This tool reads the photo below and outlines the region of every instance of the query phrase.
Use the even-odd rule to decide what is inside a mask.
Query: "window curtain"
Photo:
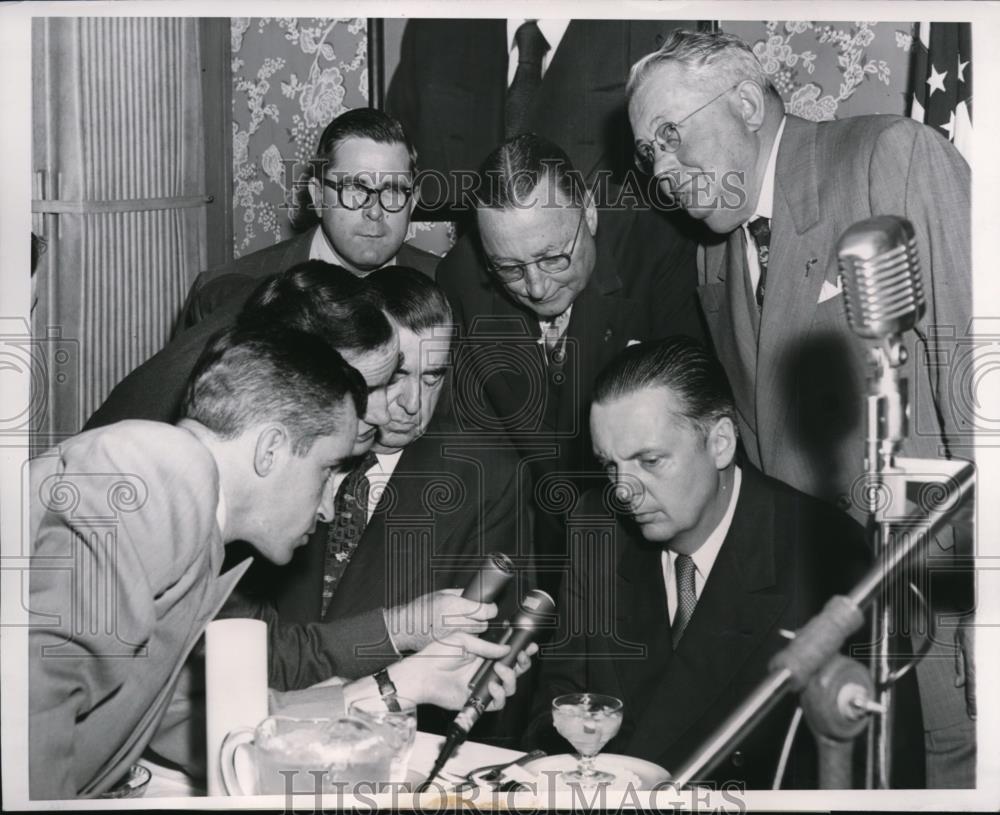
[[[33,27],[33,100],[34,228],[49,244],[36,276],[37,305],[33,318],[33,336],[40,349],[32,382],[45,398],[33,396],[35,444],[42,447],[77,431],[119,380],[163,346],[191,281],[205,264],[204,142],[198,20],[178,18],[52,18],[36,18]]]

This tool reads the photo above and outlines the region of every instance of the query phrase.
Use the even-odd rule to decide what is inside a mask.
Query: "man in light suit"
[[[341,114],[328,125],[321,136],[304,186],[300,180],[296,187],[296,236],[202,273],[194,281],[181,314],[175,333],[193,325],[215,310],[226,305],[241,305],[257,281],[311,259],[338,265],[361,277],[384,265],[397,264],[416,268],[433,278],[438,257],[405,243],[414,204],[413,186],[416,169],[416,153],[401,125],[386,113],[368,108],[359,108]],[[247,287],[245,278],[253,282]]]
[[[954,341],[967,335],[971,310],[969,168],[956,150],[931,129],[899,116],[864,116],[820,124],[785,115],[783,102],[744,41],[723,33],[675,32],[660,49],[634,65],[627,88],[638,162],[672,192],[686,211],[722,238],[699,252],[699,296],[714,344],[733,385],[741,437],[749,460],[763,472],[865,519],[858,482],[863,473],[865,381],[869,370],[868,345],[848,328],[837,271],[836,242],[847,226],[874,215],[900,215],[914,226],[928,308],[916,330],[903,336],[908,358],[900,373],[910,381],[912,429],[902,454],[922,457],[971,456],[968,424],[962,423],[946,365],[933,364],[958,354]],[[974,709],[971,683],[955,675],[956,654],[949,631],[918,666],[925,727],[929,787],[974,785]],[[971,606],[971,580],[956,592],[934,591],[937,611],[966,612]],[[949,557],[956,538],[949,529],[930,554]]]
[[[414,19],[407,22],[402,43],[400,61],[389,86],[385,108],[401,121],[417,148],[422,169],[436,171],[421,188],[421,206],[432,211],[461,202],[462,184],[454,172],[473,173],[502,140],[522,132],[534,132],[562,146],[589,184],[602,172],[619,184],[629,164],[632,138],[622,99],[628,67],[643,54],[659,46],[677,21],[652,20]],[[515,90],[525,84],[530,89],[524,94]],[[511,96],[521,96],[521,106]]]
[[[551,699],[573,692],[606,693],[624,700],[624,719],[620,731],[604,750],[648,759],[674,772],[766,674],[770,658],[787,644],[780,631],[800,628],[833,594],[845,591],[870,561],[859,525],[828,505],[735,462],[738,432],[731,390],[719,362],[700,344],[683,336],[634,345],[623,352],[598,376],[590,418],[595,453],[611,482],[590,490],[570,514],[571,570],[559,599],[559,630],[542,651],[542,677],[530,742],[557,753],[569,747],[551,728]],[[767,715],[760,726],[704,781],[770,788],[796,700],[791,696]],[[811,738],[800,730],[784,786],[808,787],[816,784]]]
[[[562,148],[537,135],[526,134],[508,139],[489,156],[481,168],[476,208],[478,235],[466,235],[442,262],[437,279],[452,303],[462,331],[455,352],[455,413],[460,426],[486,434],[509,435],[533,473],[540,518],[536,544],[540,554],[562,555],[560,496],[575,485],[577,474],[593,467],[587,420],[592,383],[598,371],[631,341],[677,333],[702,334],[695,299],[694,243],[650,210],[598,208]]]
[[[100,796],[119,782],[153,739],[173,700],[173,691],[190,651],[248,564],[221,573],[225,544],[242,538],[272,562],[286,563],[320,519],[331,518],[328,478],[350,455],[366,399],[362,378],[320,338],[274,326],[265,330],[234,328],[217,337],[194,373],[178,426],[136,421],[82,433],[32,462],[30,610],[36,616],[29,634],[29,793],[34,800]],[[352,700],[393,690],[424,702],[460,706],[476,663],[466,658],[466,650],[489,657],[502,655],[505,648],[464,635],[389,670],[387,685],[368,677],[348,685],[271,698],[272,707],[292,711],[321,702],[326,715],[342,713]],[[492,688],[497,704],[513,686],[513,671]],[[96,535],[95,521],[108,527]]]

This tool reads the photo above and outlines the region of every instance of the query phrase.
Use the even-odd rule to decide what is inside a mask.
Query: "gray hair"
[[[709,88],[720,91],[746,80],[754,81],[768,94],[781,101],[781,97],[748,44],[740,37],[722,32],[701,32],[678,29],[673,31],[659,49],[643,57],[632,66],[626,87],[626,98],[630,101],[640,85],[660,66],[669,63],[677,63],[705,82]]]

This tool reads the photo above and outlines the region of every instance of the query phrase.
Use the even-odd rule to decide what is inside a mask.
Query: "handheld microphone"
[[[856,334],[867,339],[882,340],[899,334],[914,327],[927,307],[921,279],[915,234],[912,224],[902,217],[887,215],[870,218],[854,224],[843,233],[837,244],[837,253],[848,323]]]
[[[555,601],[547,592],[537,589],[528,592],[522,601],[521,606],[502,642],[511,646],[508,654],[499,660],[487,662],[477,675],[466,703],[457,715],[447,734],[445,742],[430,774],[418,792],[426,788],[437,775],[456,749],[465,739],[492,699],[487,686],[497,677],[494,667],[497,662],[513,668],[519,654],[529,646],[555,612]]]
[[[487,555],[480,568],[470,581],[463,592],[462,597],[481,603],[490,603],[496,600],[514,574],[515,569],[514,564],[508,556],[501,552],[494,552]]]

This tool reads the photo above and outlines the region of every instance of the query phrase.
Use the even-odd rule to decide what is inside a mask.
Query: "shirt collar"
[[[760,217],[771,219],[773,211],[773,205],[776,171],[776,163],[779,146],[787,117],[783,115],[781,122],[775,136],[765,170],[762,184],[755,212],[751,220]]]
[[[550,47],[545,57],[550,58],[555,52],[570,22],[568,19],[537,19],[536,22],[539,29]],[[514,50],[516,30],[528,19],[507,19],[507,37],[508,53]]]
[[[225,534],[225,526],[227,518],[227,507],[220,483],[219,495],[216,513],[216,519],[221,533]]]
[[[310,245],[309,260],[320,260],[350,270],[350,268],[342,259],[334,249],[327,238],[322,226],[317,226]],[[396,257],[394,257],[384,265],[396,265]],[[363,278],[369,272],[351,272]]]
[[[735,466],[732,488],[732,493],[725,513],[703,544],[690,556],[703,580],[707,579],[730,528],[734,515],[742,480],[740,467]],[[671,563],[676,559],[676,552],[670,551]]]

